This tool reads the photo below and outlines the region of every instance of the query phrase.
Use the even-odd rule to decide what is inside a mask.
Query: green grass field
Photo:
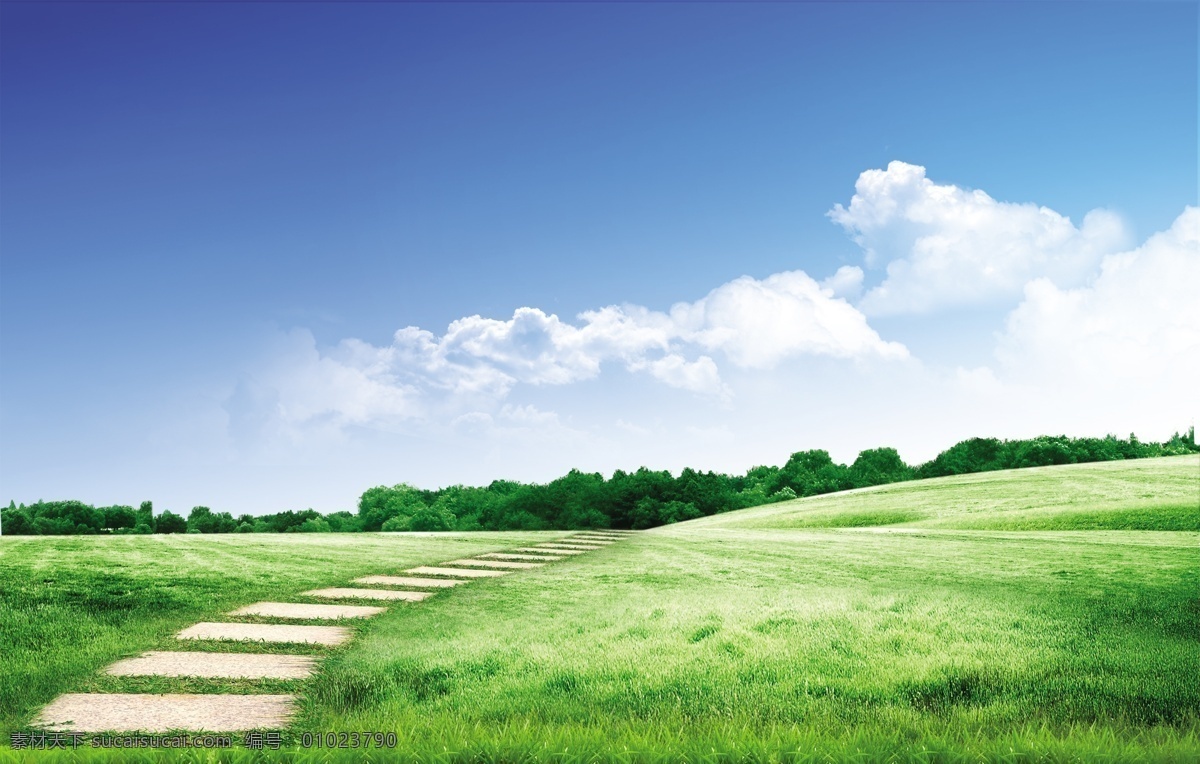
[[[100,679],[97,672],[117,658],[170,645],[172,632],[252,601],[293,597],[308,588],[558,537],[561,533],[0,538],[0,732],[23,729],[41,706],[66,691],[300,692],[304,698],[285,759],[363,761],[364,752],[297,751],[299,732],[395,731],[400,748],[369,754],[377,761],[757,761],[1200,761],[1200,458],[1193,456],[992,473],[894,485],[745,510],[644,532],[605,550],[438,594],[423,603],[401,605],[362,625],[350,645],[327,652],[319,675],[307,682]],[[0,751],[0,758],[36,761],[102,757]],[[177,756],[197,760],[255,759],[244,751]]]

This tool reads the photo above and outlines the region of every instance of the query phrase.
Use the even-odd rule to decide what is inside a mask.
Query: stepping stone
[[[244,616],[249,615],[280,618],[311,619],[365,618],[385,612],[387,608],[377,607],[338,605],[324,605],[289,603],[258,602],[228,613],[229,616]]]
[[[594,537],[582,536],[574,536],[563,540],[564,543],[571,543],[578,542],[597,545],[610,545],[617,542],[609,539],[603,539]]]
[[[508,560],[540,561],[546,562],[556,561],[564,558],[556,556],[546,556],[549,554],[543,550],[543,554],[539,555],[525,554],[501,553],[488,553],[479,555],[479,557],[484,558]]]
[[[294,695],[168,694],[89,694],[64,694],[44,708],[32,724],[57,731],[94,732],[108,731],[160,733],[176,730],[220,732],[229,732],[262,729],[278,729],[286,727],[294,710]]]
[[[461,578],[475,578],[492,577],[505,575],[510,571],[484,570],[474,570],[440,567],[423,566],[404,571],[410,573],[415,573],[429,575],[454,576]]]
[[[580,551],[591,551],[605,548],[604,546],[596,545],[586,545],[581,543],[577,544],[554,543],[539,545],[544,548],[551,550],[562,549]]]
[[[515,549],[519,552],[529,552],[545,554],[564,555],[577,555],[587,553],[583,550],[552,549],[547,549],[535,547],[524,547]]]
[[[308,677],[313,671],[316,661],[315,657],[285,655],[193,652],[173,652],[149,651],[140,656],[119,661],[106,669],[107,674],[117,676],[162,676],[177,677],[302,679]]]
[[[520,562],[516,562],[470,559],[460,559],[447,562],[446,565],[460,565],[493,568],[518,569],[525,569],[541,567],[545,563]]]
[[[350,629],[344,627],[324,626],[226,623],[202,622],[186,629],[175,635],[177,639],[258,641],[278,643],[302,643],[335,646],[347,641],[351,635]]]
[[[432,596],[432,592],[421,592],[380,589],[334,588],[326,588],[302,592],[304,596],[338,599],[343,598],[389,600],[420,601]]]
[[[586,538],[603,540],[608,541],[618,541],[627,537],[621,536],[617,536],[605,534],[587,533],[582,534],[576,534],[573,538]]]
[[[374,575],[355,579],[353,583],[398,586],[406,586],[436,588],[444,588],[456,586],[467,582],[458,580],[439,579],[380,575]]]

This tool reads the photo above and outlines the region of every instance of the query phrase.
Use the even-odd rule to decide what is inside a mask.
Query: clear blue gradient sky
[[[1151,286],[1198,287],[1189,207],[1197,204],[1197,3],[371,4],[129,3],[3,3],[0,12],[0,501],[63,498],[248,512],[350,508],[366,486],[404,481],[423,486],[551,477],[568,469],[698,466],[733,471],[817,446],[850,460],[859,449],[891,444],[916,461],[966,435],[1138,432],[1159,439],[1190,423],[1196,400],[1169,382],[1152,407],[1124,403],[1192,361],[1168,362],[1195,345],[1200,317]],[[1065,361],[1053,322],[1098,328],[1069,342],[1096,354]],[[1135,277],[1105,276],[1104,258],[1133,251]],[[1092,382],[1134,364],[1142,371],[1116,386]],[[1137,315],[1135,331],[1110,324],[1116,305]],[[579,314],[624,305],[612,325]],[[450,322],[474,316],[493,321],[448,332]],[[392,338],[409,325],[428,332],[427,340]],[[823,282],[844,266],[845,283]]]

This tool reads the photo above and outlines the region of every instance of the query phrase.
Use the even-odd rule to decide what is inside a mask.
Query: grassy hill
[[[1153,459],[1042,467],[971,474],[894,484],[824,495],[699,519],[687,524],[693,528],[840,528],[881,526],[989,530],[1133,530],[1200,531],[1200,454]]]
[[[605,550],[440,594],[364,623],[350,646],[331,650],[317,677],[293,689],[303,694],[302,713],[292,731],[387,730],[399,733],[401,759],[537,761],[895,760],[906,761],[1196,761],[1200,756],[1200,540],[1192,519],[1200,510],[1200,457],[1186,457],[993,473],[895,485],[734,512],[648,531]],[[114,658],[168,645],[173,629],[251,601],[289,596],[303,589],[561,535],[479,533],[426,535],[51,538],[0,539],[0,643],[17,646],[0,653],[0,720],[8,733],[59,691],[129,690],[134,680],[95,675]],[[213,686],[190,680],[151,688],[213,691]],[[337,753],[311,751],[311,760],[340,760]],[[251,681],[221,691],[264,691]]]

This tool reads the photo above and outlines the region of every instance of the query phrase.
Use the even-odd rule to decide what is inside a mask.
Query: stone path
[[[352,634],[348,628],[332,626],[312,626],[234,623],[201,622],[178,633],[176,637],[182,640],[213,640],[258,641],[274,643],[300,643],[336,646],[348,640]]]
[[[293,711],[295,698],[289,695],[137,694],[69,694],[63,695],[44,708],[34,724],[58,731],[97,732],[125,730],[158,733],[176,730],[220,732],[229,732],[286,727]]]
[[[468,582],[460,580],[377,575],[355,579],[353,583],[399,586],[439,588],[447,588]]]
[[[386,608],[378,607],[339,605],[324,605],[266,602],[260,602],[229,612],[228,616],[242,616],[249,615],[290,619],[320,619],[363,618],[370,617],[386,611]]]
[[[337,599],[362,599],[420,601],[432,596],[432,592],[418,592],[383,589],[328,588],[303,592],[303,596]]]
[[[545,554],[540,555],[508,553],[488,553],[479,555],[479,558],[510,560],[548,562],[562,560],[561,556],[548,556]]]
[[[236,732],[285,728],[294,714],[296,697],[288,694],[178,694],[66,693],[47,705],[32,722],[34,726],[61,732]],[[300,596],[328,599],[361,599],[420,602],[436,592],[367,587],[404,587],[418,589],[449,589],[479,579],[502,576],[598,550],[630,537],[632,532],[590,531],[578,533],[555,541],[405,570],[403,575],[374,575],[357,578],[352,582],[364,588],[332,587],[301,592]],[[113,676],[189,677],[199,679],[306,679],[313,673],[320,656],[184,651],[150,651],[112,664],[104,672]],[[353,632],[349,627],[235,622],[200,622],[177,633],[178,641],[246,641],[338,647],[351,639]],[[229,618],[256,617],[308,620],[366,619],[387,611],[383,606],[273,602],[257,602],[226,613]]]
[[[528,569],[540,567],[544,564],[542,563],[516,562],[473,559],[462,559],[450,561],[445,565],[456,565],[471,566],[502,569]]]
[[[565,544],[541,545],[544,551],[556,551],[562,549],[576,551],[592,551],[605,548],[603,545],[587,545],[579,543]]]
[[[177,677],[301,679],[310,676],[316,664],[316,658],[311,656],[193,652],[171,652],[151,651],[140,656],[119,661],[108,668],[105,673],[116,676],[154,676]]]
[[[456,576],[462,578],[478,578],[493,577],[507,575],[510,571],[484,570],[473,570],[457,568],[433,567],[424,566],[404,571],[407,573],[416,573],[428,575]],[[456,583],[464,583],[460,581]]]

